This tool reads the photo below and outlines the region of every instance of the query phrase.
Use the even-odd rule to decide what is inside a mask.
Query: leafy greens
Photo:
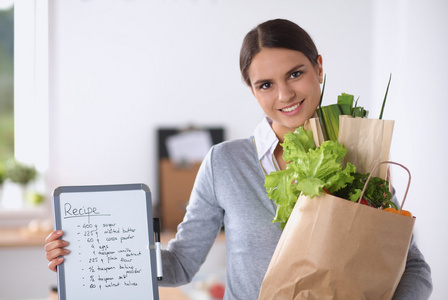
[[[289,217],[298,198],[301,193],[312,198],[324,192],[324,189],[330,193],[333,193],[343,188],[355,178],[350,174],[356,171],[355,166],[349,163],[343,168],[341,162],[347,151],[344,146],[335,141],[325,141],[318,147],[315,146],[311,130],[306,130],[301,126],[293,132],[288,133],[284,136],[285,140],[281,145],[284,150],[283,159],[288,162],[286,169],[278,171],[272,172],[265,177],[265,185],[268,197],[277,203],[277,211],[273,222],[281,222],[281,228],[284,228]]]

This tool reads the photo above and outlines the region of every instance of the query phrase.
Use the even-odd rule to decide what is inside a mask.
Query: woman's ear
[[[319,83],[322,84],[323,82],[323,71],[322,60],[322,56],[320,55],[318,55],[317,59],[316,57],[317,67],[316,65],[317,70],[317,74],[319,79]]]

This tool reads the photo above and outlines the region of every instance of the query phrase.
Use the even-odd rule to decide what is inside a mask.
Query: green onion
[[[326,75],[325,73],[324,78],[323,85],[320,99],[319,104],[319,109],[317,110],[321,127],[324,139],[324,140],[328,140],[328,136],[326,128],[326,126],[323,115],[322,114],[322,106],[321,106],[325,88],[326,79]]]
[[[381,120],[382,118],[385,105],[388,92],[391,79],[391,73],[390,76],[386,91],[382,106],[379,118]]]

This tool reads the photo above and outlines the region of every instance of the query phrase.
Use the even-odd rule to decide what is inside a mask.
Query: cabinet
[[[161,221],[162,230],[172,231],[176,231],[178,225],[183,219],[195,179],[200,166],[201,162],[197,162],[184,164],[176,164],[170,159],[166,143],[168,137],[182,132],[182,129],[172,128],[160,128],[158,131],[158,166],[159,170],[158,175],[159,197],[158,214]],[[224,140],[224,128],[196,128],[188,130],[205,130],[209,131],[212,140],[212,144],[216,144]]]

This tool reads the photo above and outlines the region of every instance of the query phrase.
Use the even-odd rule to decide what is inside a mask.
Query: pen
[[[162,280],[163,276],[162,261],[161,253],[160,234],[160,223],[159,218],[154,218],[153,222],[154,226],[155,241],[157,269],[157,276],[158,280]]]

